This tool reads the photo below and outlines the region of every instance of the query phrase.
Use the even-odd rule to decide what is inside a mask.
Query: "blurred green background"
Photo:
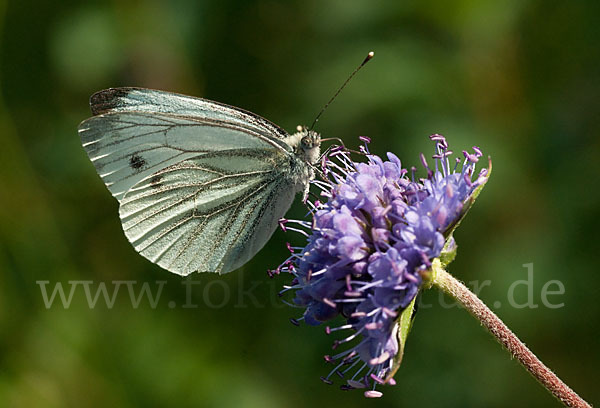
[[[288,277],[268,278],[265,271],[286,258],[285,241],[303,242],[298,237],[277,232],[266,248],[241,270],[222,277],[193,275],[189,295],[179,279],[138,256],[122,234],[117,206],[82,150],[76,128],[89,114],[88,97],[97,90],[121,85],[164,89],[209,98],[253,111],[291,131],[299,124],[310,124],[317,112],[370,49],[377,54],[324,115],[317,128],[326,137],[340,137],[355,146],[359,135],[370,135],[375,153],[396,152],[406,164],[418,164],[418,153],[433,151],[427,136],[438,131],[448,137],[454,152],[477,145],[493,157],[494,175],[456,235],[460,252],[450,271],[466,282],[491,280],[479,294],[545,363],[590,402],[599,402],[598,374],[599,264],[599,189],[600,2],[594,1],[403,1],[375,2],[366,0],[240,1],[45,1],[0,1],[0,407],[194,406],[199,407],[413,406],[426,407],[539,407],[560,406],[462,309],[445,307],[436,292],[426,293],[413,329],[395,387],[385,387],[382,400],[365,400],[360,392],[343,392],[318,381],[331,368],[322,361],[332,342],[321,327],[295,327],[287,321],[302,312],[283,305],[275,296]],[[48,281],[48,292],[61,282],[68,295],[70,281],[88,281],[92,296],[102,283],[112,294],[116,280],[129,280],[136,296],[145,282],[153,293],[163,288],[155,308],[144,298],[136,308],[122,285],[111,308],[101,299],[91,308],[79,283],[68,308],[57,300],[47,309],[38,281]],[[533,299],[539,307],[511,308],[506,298],[512,283],[527,277],[527,263],[534,263]],[[548,298],[565,306],[551,310],[541,304],[541,289],[549,280],[561,280],[566,292]],[[522,284],[514,292],[519,303],[528,302],[528,291]],[[291,214],[301,218],[305,210],[297,204]]]

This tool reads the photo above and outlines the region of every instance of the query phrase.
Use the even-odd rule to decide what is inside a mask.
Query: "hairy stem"
[[[567,407],[590,407],[592,406],[580,397],[533,354],[501,320],[473,293],[463,284],[443,269],[439,261],[433,265],[432,284],[456,300],[486,327],[489,331],[524,367],[528,371],[550,392]]]

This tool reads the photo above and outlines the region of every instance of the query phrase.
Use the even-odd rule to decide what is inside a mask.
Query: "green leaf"
[[[418,296],[415,296],[411,302],[400,314],[395,323],[397,332],[396,334],[398,342],[398,352],[394,357],[391,370],[386,379],[386,382],[393,377],[400,367],[407,338],[411,328],[414,316],[416,300]]]

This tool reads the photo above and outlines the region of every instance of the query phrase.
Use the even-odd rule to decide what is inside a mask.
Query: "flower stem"
[[[433,266],[432,284],[456,300],[486,327],[489,331],[524,367],[528,371],[550,392],[567,407],[590,407],[592,406],[580,397],[533,354],[501,320],[473,293],[463,284],[442,268],[438,260]]]

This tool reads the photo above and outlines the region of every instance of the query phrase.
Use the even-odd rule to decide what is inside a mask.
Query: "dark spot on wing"
[[[121,99],[126,97],[133,88],[112,88],[97,92],[90,97],[90,107],[93,115],[97,115],[109,112],[109,111],[117,109],[122,103]]]
[[[135,170],[138,170],[145,166],[148,163],[140,156],[135,154],[130,157],[129,164],[130,167]]]
[[[152,176],[150,180],[151,187],[156,188],[162,187],[161,186],[160,182],[161,182],[163,178],[163,175],[161,174],[156,174]]]

